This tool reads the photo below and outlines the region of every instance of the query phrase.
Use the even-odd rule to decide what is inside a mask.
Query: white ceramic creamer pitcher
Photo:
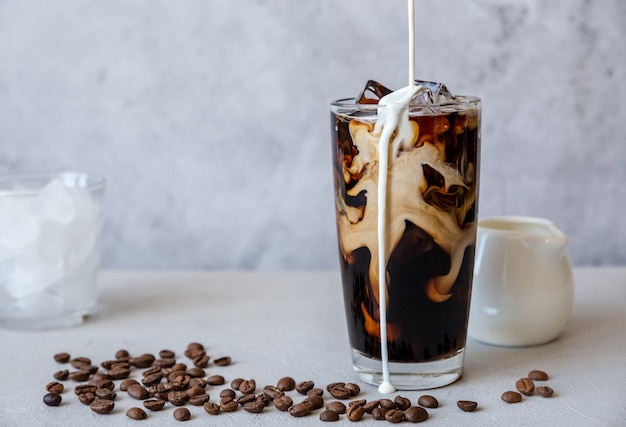
[[[557,338],[565,326],[571,314],[574,294],[572,272],[567,250],[568,238],[554,223],[546,219],[527,217],[504,216],[483,219],[478,222],[474,277],[468,333],[471,337],[484,343],[506,346],[527,346],[543,344]]]

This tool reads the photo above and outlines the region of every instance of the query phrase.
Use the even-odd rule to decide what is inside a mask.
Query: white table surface
[[[53,380],[52,373],[69,366],[56,363],[52,355],[61,352],[90,357],[96,363],[112,358],[117,349],[126,348],[133,354],[154,353],[166,348],[176,351],[182,361],[189,362],[182,354],[188,342],[203,342],[210,357],[231,356],[234,362],[228,367],[209,366],[207,374],[223,374],[228,382],[236,377],[255,378],[259,392],[265,384],[274,384],[282,376],[293,376],[297,381],[312,380],[321,388],[334,381],[357,382],[351,370],[339,275],[338,271],[310,272],[134,272],[104,271],[100,277],[100,313],[79,327],[45,332],[17,332],[0,329],[0,426],[181,425],[172,416],[172,405],[159,412],[149,412],[146,421],[134,421],[124,415],[128,408],[143,405],[119,390],[115,410],[109,415],[97,415],[78,401],[72,390],[77,383],[66,381],[63,405],[49,408],[42,403],[45,384]],[[468,340],[464,376],[454,384],[428,392],[439,400],[441,407],[429,410],[430,418],[422,425],[531,426],[626,426],[626,268],[580,268],[575,270],[576,296],[572,317],[560,339],[542,346],[525,348],[499,348]],[[184,425],[326,425],[319,420],[319,410],[305,418],[294,418],[271,407],[256,415],[241,410],[210,417],[202,408],[188,405],[193,418]],[[517,404],[506,404],[499,398],[502,392],[514,389],[514,382],[533,369],[542,369],[552,376],[547,383],[556,391],[550,400],[534,395]],[[456,400],[476,400],[480,408],[472,413],[464,413],[456,407]],[[381,397],[375,387],[360,383],[362,392],[359,398],[370,400]],[[404,391],[393,394],[409,397],[414,403],[425,392]],[[218,401],[221,386],[208,388],[212,401]],[[367,416],[359,425],[382,425]],[[354,424],[343,417],[340,425]],[[296,401],[299,397],[295,391],[289,393]],[[141,370],[135,370],[132,376],[140,377]]]

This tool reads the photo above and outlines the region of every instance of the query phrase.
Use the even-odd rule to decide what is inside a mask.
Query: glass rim
[[[426,104],[413,104],[409,105],[409,110],[414,111],[418,111],[424,109],[431,109],[455,107],[469,104],[472,105],[476,105],[482,103],[481,98],[476,96],[462,95],[455,95],[453,101],[449,101],[440,103]],[[355,97],[348,97],[331,101],[330,106],[333,107],[350,108],[366,110],[373,110],[386,107],[378,104],[367,104],[357,103]]]
[[[72,187],[68,188],[71,190],[77,190],[97,191],[103,189],[106,184],[106,178],[102,175],[82,170],[59,170],[55,171],[39,170],[25,171],[0,173],[0,193],[6,193],[12,190],[2,189],[2,183],[12,182],[41,181],[45,184],[55,178],[59,178],[63,180],[68,178],[73,179],[80,177],[84,177],[84,185]]]

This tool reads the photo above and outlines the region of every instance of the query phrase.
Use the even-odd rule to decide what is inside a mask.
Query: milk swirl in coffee
[[[480,105],[475,98],[452,96],[442,84],[413,80],[414,49],[410,44],[410,85],[394,92],[375,82],[369,82],[362,95],[355,99],[336,103],[332,116],[334,128],[333,139],[336,149],[335,180],[338,233],[350,339],[353,348],[367,356],[380,359],[382,364],[381,394],[393,392],[389,372],[389,362],[409,363],[439,360],[458,353],[464,347],[475,243]],[[409,0],[409,35],[413,38],[413,2]],[[349,107],[350,102],[360,105],[358,111]],[[366,104],[377,104],[368,109]]]

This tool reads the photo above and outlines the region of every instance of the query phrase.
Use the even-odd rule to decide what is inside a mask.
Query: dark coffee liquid
[[[474,258],[474,243],[465,248],[461,267],[447,300],[437,303],[426,294],[427,281],[447,274],[451,267],[451,257],[426,231],[410,221],[405,220],[406,228],[400,240],[388,257],[387,270],[388,274],[387,321],[395,331],[388,334],[389,361],[394,362],[417,362],[438,360],[453,355],[465,346]],[[425,137],[426,143],[434,143],[441,149],[445,163],[469,177],[466,186],[446,185],[445,173],[438,171],[436,166],[426,164],[416,165],[417,170],[421,169],[428,186],[419,190],[425,203],[440,211],[457,213],[460,228],[475,223],[477,202],[463,204],[469,188],[475,192],[477,184],[479,139],[477,127],[468,126],[467,117],[454,112],[443,116],[426,116],[410,117],[419,123],[420,137]],[[364,246],[353,251],[345,258],[340,254],[340,263],[349,336],[352,347],[370,357],[381,359],[380,335],[371,333],[371,319],[378,321],[379,310],[377,292],[373,290],[369,275],[371,256],[370,249]],[[345,169],[359,153],[349,132],[349,117],[332,114],[333,142],[335,157],[335,188],[339,206],[367,207],[368,197],[376,197],[364,192],[351,196],[346,193],[358,182],[359,176],[346,178]],[[369,333],[366,325],[370,321]]]

